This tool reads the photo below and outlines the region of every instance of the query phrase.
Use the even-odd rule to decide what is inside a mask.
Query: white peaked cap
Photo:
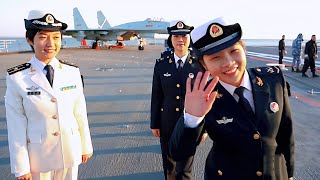
[[[204,36],[207,32],[208,26],[213,23],[218,23],[222,25],[226,25],[230,24],[228,20],[224,17],[218,17],[218,18],[211,20],[208,22],[194,29],[195,30],[191,32],[191,37],[193,42],[195,42]]]
[[[33,19],[37,19],[41,18],[47,14],[42,11],[38,10],[32,10],[29,12],[28,19],[29,20]]]

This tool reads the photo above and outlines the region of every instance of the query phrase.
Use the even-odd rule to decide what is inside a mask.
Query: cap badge
[[[194,74],[193,73],[189,73],[188,77],[189,75],[189,78],[193,79],[194,78]]]
[[[261,78],[257,76],[256,75],[257,81],[256,85],[257,84],[259,86],[263,86],[263,82]]]
[[[279,107],[278,103],[274,102],[272,102],[271,101],[270,106],[271,111],[275,113],[279,111]]]
[[[54,23],[54,19],[52,15],[51,16],[50,14],[46,16],[46,22],[49,23]]]
[[[223,34],[223,31],[221,27],[215,24],[213,24],[210,28],[210,35],[214,38],[215,38]]]
[[[183,28],[183,23],[182,22],[178,22],[177,25],[178,30],[179,29]]]

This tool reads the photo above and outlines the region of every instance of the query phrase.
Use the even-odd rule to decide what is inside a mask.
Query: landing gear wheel
[[[139,51],[140,50],[144,50],[144,46],[138,46]]]
[[[93,42],[92,47],[92,49],[96,49],[97,47],[97,42]]]

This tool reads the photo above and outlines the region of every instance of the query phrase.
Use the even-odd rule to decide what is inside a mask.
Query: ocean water
[[[0,53],[9,52],[14,52],[31,51],[31,48],[23,37],[19,38],[15,37],[16,38],[10,38],[0,37]],[[279,39],[244,39],[245,45],[248,46],[278,46]],[[62,44],[63,48],[75,48],[80,47],[80,42],[73,38],[68,37],[64,37],[63,40]],[[164,46],[164,40],[162,39],[146,39],[147,44],[163,44]],[[138,40],[133,40],[131,41],[125,41],[124,43],[129,46],[139,45],[138,44]],[[285,40],[286,46],[291,46],[293,40]],[[94,42],[92,40],[88,40],[86,44],[90,45]],[[105,44],[115,44],[114,40],[113,41],[105,42]]]

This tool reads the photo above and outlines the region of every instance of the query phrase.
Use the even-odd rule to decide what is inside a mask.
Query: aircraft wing
[[[117,26],[111,27],[111,26],[101,11],[97,11],[98,24],[99,28],[94,29],[88,28],[85,22],[78,9],[74,7],[73,11],[74,21],[74,30],[68,30],[70,29],[65,30],[63,34],[75,38],[79,41],[82,41],[83,39],[92,40],[101,40],[105,41],[122,40],[131,40],[135,37],[142,38],[154,38],[156,33],[168,33],[166,28],[170,25],[168,22],[156,21],[149,19],[149,18],[143,21],[130,22],[122,24]]]

